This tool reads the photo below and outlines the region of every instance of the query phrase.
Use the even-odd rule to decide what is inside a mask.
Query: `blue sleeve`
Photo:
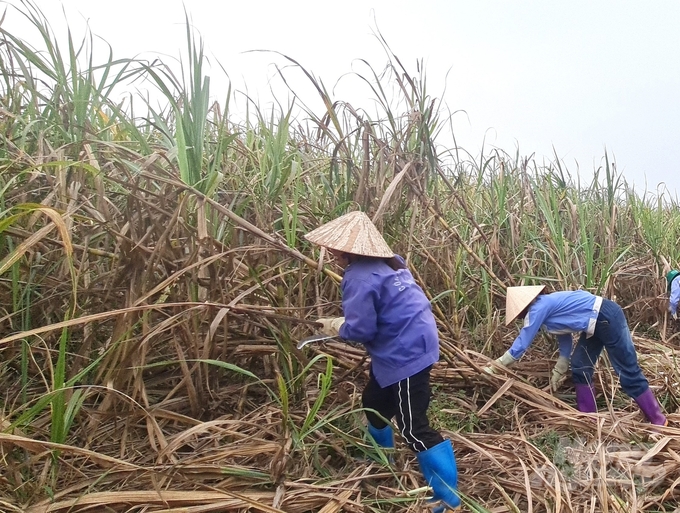
[[[541,324],[536,322],[525,322],[525,323],[518,336],[510,347],[509,352],[512,357],[516,359],[520,359],[530,346],[538,332],[540,328]]]
[[[557,336],[558,343],[559,347],[559,355],[564,357],[570,359],[572,351],[572,342],[573,344],[572,335],[569,333],[565,334],[561,334]]]
[[[345,320],[338,333],[342,339],[363,343],[369,342],[373,340],[378,332],[377,321],[377,313],[375,307],[375,301],[377,298],[377,293],[369,283],[362,280],[355,279],[347,281],[343,285],[343,296],[342,303]]]
[[[680,278],[677,278],[672,281],[671,286],[671,290],[669,304],[669,310],[672,315],[677,313],[678,304],[680,301]]]
[[[540,303],[535,303],[530,307],[524,320],[524,325],[520,331],[518,336],[508,350],[510,354],[515,360],[519,360],[524,354],[534,340],[550,312],[552,303],[544,301]]]

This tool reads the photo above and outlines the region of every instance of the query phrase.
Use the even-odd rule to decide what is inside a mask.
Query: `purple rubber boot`
[[[595,390],[593,384],[575,384],[576,399],[577,409],[584,413],[597,413],[597,408],[595,400]]]
[[[667,419],[661,411],[660,405],[651,389],[647,389],[645,392],[635,399],[636,402],[645,416],[651,424],[662,426],[667,426]]]

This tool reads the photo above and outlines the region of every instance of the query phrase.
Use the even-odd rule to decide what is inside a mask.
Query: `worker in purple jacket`
[[[606,349],[610,361],[620,380],[620,385],[624,392],[634,399],[647,419],[654,425],[667,425],[667,420],[638,363],[636,352],[623,310],[615,302],[582,290],[544,293],[545,286],[525,286],[521,287],[508,287],[506,299],[506,325],[518,318],[525,320],[523,326],[509,350],[494,362],[501,367],[512,367],[527,350],[540,330],[557,336],[559,355],[551,376],[551,388],[556,390],[571,364],[573,381],[575,386],[577,408],[582,412],[593,413],[597,411],[593,378],[596,363],[603,349]],[[581,333],[578,342],[572,353],[572,333]],[[496,370],[490,365],[484,369],[493,374]]]
[[[341,284],[343,317],[319,319],[323,333],[363,344],[371,357],[369,380],[362,394],[363,408],[377,411],[380,416],[366,409],[369,435],[382,447],[394,448],[393,430],[383,419],[395,419],[403,439],[416,454],[422,473],[433,490],[434,512],[440,513],[460,506],[461,502],[457,492],[457,466],[451,442],[430,426],[427,415],[430,398],[430,370],[439,357],[439,343],[437,327],[430,303],[408,269],[403,258],[393,253],[371,221],[363,212],[355,211],[340,217],[314,230],[305,236],[311,242],[327,248],[345,270]]]

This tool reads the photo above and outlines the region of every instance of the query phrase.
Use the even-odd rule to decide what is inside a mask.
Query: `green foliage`
[[[464,391],[454,392],[445,390],[436,385],[432,385],[432,395],[428,412],[428,417],[431,423],[436,429],[464,433],[473,433],[479,431],[479,418],[472,412],[461,408],[460,403],[455,401],[455,397],[458,393],[464,398]]]
[[[0,59],[2,67],[14,64],[15,69],[3,70],[6,100],[18,115],[11,131],[13,141],[20,141],[19,147],[28,152],[38,151],[37,143],[42,136],[46,136],[54,148],[64,144],[80,142],[91,133],[107,132],[119,122],[127,124],[121,111],[109,100],[115,88],[137,77],[140,69],[133,66],[134,62],[128,59],[114,60],[110,49],[108,59],[99,65],[94,63],[92,34],[88,34],[80,44],[74,41],[69,29],[66,41],[67,50],[63,51],[40,9],[30,2],[23,2],[20,12],[35,29],[45,47],[37,50],[15,34],[2,27],[0,32],[11,44],[5,47],[5,58]]]
[[[171,106],[171,111],[167,116],[149,106],[157,127],[161,128],[168,151],[176,157],[180,177],[183,182],[211,198],[224,178],[219,166],[226,148],[234,138],[225,133],[226,117],[213,115],[211,119],[210,104],[210,78],[204,71],[206,60],[202,41],[193,34],[189,17],[185,11],[187,49],[186,62],[180,61],[179,78],[170,66],[163,65],[158,68],[152,65],[143,66],[147,73],[152,78]],[[206,129],[212,125],[216,130],[216,143],[207,136],[213,134]],[[210,163],[206,164],[206,155]]]

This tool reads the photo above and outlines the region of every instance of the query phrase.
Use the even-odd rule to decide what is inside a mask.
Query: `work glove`
[[[506,351],[501,357],[495,360],[496,363],[502,367],[508,368],[514,365],[518,361],[510,355],[509,351]],[[486,373],[490,374],[494,374],[498,370],[492,366],[488,366],[483,369]]]
[[[334,318],[320,318],[315,321],[324,325],[319,330],[321,334],[332,336],[338,336],[340,328],[345,321],[345,317],[338,317]]]
[[[678,319],[677,312],[676,313],[672,313],[671,316],[674,319],[672,320],[676,320]]]
[[[556,392],[559,386],[562,379],[567,372],[569,368],[569,358],[560,355],[553,369],[552,374],[550,381],[550,386],[552,391]]]

